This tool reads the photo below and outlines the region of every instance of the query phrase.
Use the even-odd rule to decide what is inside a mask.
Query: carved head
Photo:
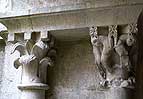
[[[135,44],[136,40],[132,33],[128,33],[128,38],[126,40],[126,44],[129,46],[133,46],[131,45]]]
[[[94,37],[92,39],[91,37],[91,42],[93,46],[100,46],[101,44],[100,40],[98,38]]]

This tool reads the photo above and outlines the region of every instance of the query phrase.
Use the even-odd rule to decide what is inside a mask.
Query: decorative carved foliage
[[[25,48],[22,44],[18,43],[14,44],[11,54],[12,52],[13,54],[16,50],[20,52],[20,56],[24,55],[26,53]]]
[[[117,25],[113,25],[109,26],[109,33],[110,33],[114,34],[112,35],[117,34]]]
[[[127,33],[118,33],[117,25],[115,25],[109,26],[109,32],[107,36],[102,35],[98,35],[97,27],[91,27],[90,30],[91,42],[93,46],[93,53],[95,57],[95,64],[98,68],[103,80],[100,84],[105,88],[110,87],[132,87],[135,82],[134,73],[132,72],[134,72],[133,68],[135,64],[133,64],[136,59],[133,60],[133,57],[135,53],[134,54],[130,52],[136,51],[136,46],[135,48],[136,42],[136,38],[133,33],[137,30],[135,25],[131,24],[129,30],[131,32]],[[102,34],[104,33],[99,33]]]
[[[113,25],[109,26],[109,32],[108,36],[109,38],[109,42],[111,45],[112,46],[117,44],[118,35],[117,32],[117,25]],[[114,41],[111,40],[114,38]],[[113,45],[112,43],[113,41]]]
[[[26,45],[27,52],[29,55],[32,54],[31,51],[33,47],[36,42],[34,40],[30,39],[31,40],[27,40]]]
[[[25,45],[23,44],[18,43],[14,44],[13,50],[12,52],[13,54],[16,50],[20,52],[21,54],[19,58],[15,60],[14,64],[16,69],[17,68],[20,66],[23,66],[23,82],[26,83],[35,82],[39,82],[43,81],[44,84],[46,81],[46,76],[47,78],[46,74],[47,74],[45,70],[47,70],[47,66],[53,66],[56,55],[56,50],[54,48],[54,41],[52,41],[53,40],[55,39],[51,39],[51,41],[43,41],[41,39],[36,42],[33,40],[31,39],[27,41]],[[31,80],[32,79],[34,80]]]
[[[130,33],[137,33],[138,30],[137,25],[137,24],[132,23],[134,24],[129,24],[130,30],[129,29]]]
[[[47,44],[42,41],[37,41],[39,42],[36,42],[31,51],[31,54],[33,54],[40,60],[45,57],[45,56],[47,53],[49,49],[49,45],[47,45],[48,43]]]

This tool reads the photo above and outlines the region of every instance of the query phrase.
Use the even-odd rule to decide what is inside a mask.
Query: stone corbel
[[[44,36],[40,36],[40,38],[36,39],[31,39],[31,37],[30,33],[24,35],[24,39],[26,39],[27,40],[25,44],[20,44],[22,43],[18,42],[15,44],[14,45],[11,53],[12,55],[15,51],[19,51],[20,53],[20,57],[15,60],[14,63],[15,68],[18,69],[20,65],[21,67],[22,65],[22,83],[18,85],[18,88],[21,90],[23,90],[22,93],[21,99],[39,99],[40,96],[40,99],[45,99],[45,93],[44,91],[49,89],[49,86],[46,84],[47,80],[47,70],[48,66],[52,66],[54,65],[54,61],[56,57],[56,51],[54,47],[54,40],[55,40],[53,36],[46,32],[45,33],[44,35],[48,35],[50,36],[46,36],[48,38],[45,38],[45,36]],[[30,97],[28,94],[32,95],[30,96],[36,97],[34,98]],[[44,32],[40,32],[42,33]],[[42,35],[44,34],[40,34]],[[11,40],[13,40],[12,38]],[[28,93],[27,92],[28,90]]]
[[[91,42],[93,46],[93,52],[95,60],[95,64],[98,68],[99,71],[102,78],[100,85],[105,88],[115,87],[119,87],[134,88],[135,80],[134,69],[136,64],[137,52],[136,53],[137,48],[137,44],[136,39],[137,41],[135,34],[137,33],[137,29],[136,24],[131,24],[127,25],[123,25],[121,29],[123,29],[126,28],[128,32],[122,32],[118,33],[117,25],[106,26],[108,27],[107,35],[101,35],[104,33],[97,33],[99,32],[97,28],[99,27],[91,27],[90,30]]]

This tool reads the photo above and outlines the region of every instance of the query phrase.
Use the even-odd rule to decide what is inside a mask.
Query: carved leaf
[[[19,59],[21,58],[19,58],[14,61],[14,66],[16,69],[20,68],[18,67],[22,65],[19,61]]]
[[[47,58],[44,58],[40,61],[39,74],[40,77],[42,82],[45,83],[46,83],[47,79],[47,73],[46,75],[47,71],[47,67],[49,66],[53,66],[54,63],[53,62],[49,57],[45,57]]]
[[[33,54],[40,60],[44,57],[45,57],[48,51],[49,47],[50,46],[46,45],[43,41],[38,41],[33,47],[31,53]]]
[[[28,54],[31,54],[31,51],[35,43],[35,41],[30,39],[30,41],[29,39],[26,43],[26,47]]]
[[[53,66],[53,61],[48,57],[43,58],[40,62],[40,65],[45,67],[48,66]]]
[[[16,43],[13,47],[11,54],[13,54],[17,49],[20,53],[20,57],[21,56],[25,54],[25,48],[22,44],[18,43]]]

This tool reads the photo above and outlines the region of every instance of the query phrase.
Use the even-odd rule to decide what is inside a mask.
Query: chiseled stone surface
[[[58,54],[56,64],[53,68],[49,68],[48,76],[49,74],[48,81],[50,87],[51,85],[51,90],[53,94],[49,96],[47,96],[47,99],[87,99],[91,99],[88,97],[95,97],[96,94],[93,94],[96,87],[97,85],[98,87],[99,80],[97,79],[99,75],[98,74],[96,71],[96,67],[94,66],[94,62],[93,58],[92,49],[90,45],[90,41],[80,41],[78,42],[61,42],[58,47]],[[94,86],[93,87],[93,88],[90,87]],[[95,98],[91,98],[93,99]]]
[[[56,64],[54,67],[49,67],[48,70],[48,80],[47,80],[49,87],[50,85],[50,89],[46,94],[46,99],[117,99],[117,97],[120,99],[124,99],[121,94],[126,95],[124,89],[122,94],[122,90],[100,90],[99,86],[100,78],[101,78],[97,68],[94,63],[94,58],[92,50],[92,46],[89,39],[81,39],[83,40],[75,41],[57,41],[58,57],[57,55]],[[14,67],[11,62],[14,58],[19,57],[19,53],[15,52],[15,54],[14,55],[10,57],[11,47],[11,43],[8,43],[8,44],[5,49],[6,51],[5,58],[6,56],[5,64],[3,68],[2,86],[1,89],[0,99],[20,99],[20,92],[17,87],[17,84],[19,84],[21,80],[21,71],[20,67],[17,71]],[[118,96],[113,97],[113,93]],[[30,93],[29,93],[30,96],[34,94]],[[119,92],[120,94],[117,93]]]
[[[100,76],[97,68],[94,64],[93,56],[92,52],[92,48],[89,40],[83,40],[85,41],[69,42],[60,42],[58,45],[58,53],[59,53],[57,58],[56,64],[53,68],[49,68],[48,75],[48,83],[51,87],[49,91],[46,95],[47,95],[47,98],[45,99],[127,99],[128,95],[125,92],[133,93],[131,89],[131,91],[127,89],[127,90],[123,88],[119,89],[115,89],[105,90],[99,88]],[[131,99],[133,98],[128,98]]]
[[[3,69],[2,70],[2,79],[0,91],[0,99],[19,99],[20,97],[20,92],[17,87],[17,84],[19,84],[21,80],[21,68],[18,69],[20,70],[16,70],[13,65],[13,62],[12,62],[15,58],[19,56],[19,52],[18,54],[17,52],[12,55],[12,56],[10,55],[12,47],[12,44],[10,43],[9,42],[5,48],[5,52],[3,57],[4,59],[3,63],[0,63],[0,67],[1,65]]]
[[[98,72],[96,72],[96,67],[95,67],[93,58],[92,49],[90,45],[89,41],[85,40],[86,41],[72,42],[62,42],[58,43],[58,54],[56,64],[54,67],[48,69],[48,83],[51,88],[50,89],[49,93],[47,93],[47,99],[97,99],[94,97],[101,97],[102,94],[100,94],[104,92],[99,92],[99,94],[96,94],[97,86],[98,88],[99,78],[98,80],[99,76]],[[103,95],[102,97],[104,97]],[[103,98],[99,98],[101,99]]]
[[[4,53],[5,49],[5,42],[2,41],[4,40],[0,40],[1,41],[0,46],[1,46],[0,49],[0,91],[1,93],[1,89],[2,85],[1,86],[3,74],[4,61],[4,57],[5,51]]]
[[[143,0],[47,0],[0,0],[0,16],[0,22],[4,23],[8,29],[10,33],[17,33],[33,31],[46,30],[46,31],[57,30],[71,29],[82,28],[82,29],[93,25],[101,26],[105,25],[124,24],[132,23],[137,21],[138,16],[142,9],[143,4]],[[99,88],[100,76],[97,68],[94,63],[94,59],[92,51],[92,47],[89,40],[77,41],[71,42],[58,42],[58,55],[55,66],[51,68],[50,66],[48,69],[48,74],[49,76],[47,81],[51,89],[46,94],[47,99],[113,99],[124,99],[123,97],[126,89],[116,90],[100,90]],[[19,53],[17,52],[11,56],[11,43],[8,43],[5,49],[5,53],[1,52],[0,57],[2,59],[0,62],[1,69],[0,74],[0,99],[20,99],[20,92],[17,87],[21,80],[21,68],[17,69],[19,70],[14,69],[13,63],[12,63],[15,58],[19,57]],[[28,16],[32,14],[34,16]],[[65,32],[63,35],[67,34]]]
[[[100,90],[99,86],[100,78],[101,78],[99,74],[98,70],[94,63],[94,58],[92,50],[92,46],[90,43],[89,37],[86,37],[86,38],[75,42],[73,37],[73,41],[57,41],[58,57],[57,55],[56,64],[54,67],[49,67],[48,70],[48,76],[47,80],[49,87],[50,85],[50,89],[46,94],[46,98],[49,99],[115,99],[119,98],[120,99],[124,99],[122,95],[127,95],[123,92],[127,91],[123,89],[119,90]],[[20,92],[17,88],[17,84],[19,84],[21,80],[21,69],[19,68],[18,70],[14,69],[13,63],[12,62],[15,58],[19,57],[19,53],[17,52],[12,56],[10,56],[12,44],[8,43],[5,49],[5,59],[6,57],[3,67],[3,74],[2,81],[1,86],[2,84],[0,98],[3,99],[20,99]],[[67,39],[70,38],[67,35]],[[116,94],[114,98],[113,94]]]
[[[111,6],[119,6],[130,5],[134,5],[143,3],[143,1],[141,0],[0,0],[0,9],[4,9],[0,11],[0,16],[1,18],[8,17],[12,17],[26,15],[48,13],[54,12],[67,11],[83,9],[94,8],[105,8]]]
[[[0,11],[0,22],[1,22],[6,25],[10,33],[14,32],[18,33],[21,32],[25,32],[33,30],[33,31],[46,30],[50,31],[51,30],[74,29],[72,28],[83,28],[88,27],[94,25],[103,26],[103,25],[124,24],[136,22],[140,12],[141,12],[143,4],[143,0],[90,0],[49,0],[51,1],[41,0],[13,0],[13,2],[10,1],[12,0],[0,0],[1,2],[3,1],[7,1],[4,3],[0,3],[4,6],[1,6],[3,10]]]
[[[6,20],[2,19],[0,19],[0,23],[1,22],[6,25],[10,33],[18,33],[30,31],[41,31],[41,30],[45,31],[58,30],[71,29],[84,28],[95,25],[98,26],[104,26],[118,24],[124,24],[135,23],[142,9],[142,5],[131,5],[127,6],[111,7],[104,9],[95,9],[79,10],[75,10],[71,12],[63,12],[55,14],[50,14],[38,16],[29,16],[21,18],[20,17],[16,17],[13,19],[10,18]]]

